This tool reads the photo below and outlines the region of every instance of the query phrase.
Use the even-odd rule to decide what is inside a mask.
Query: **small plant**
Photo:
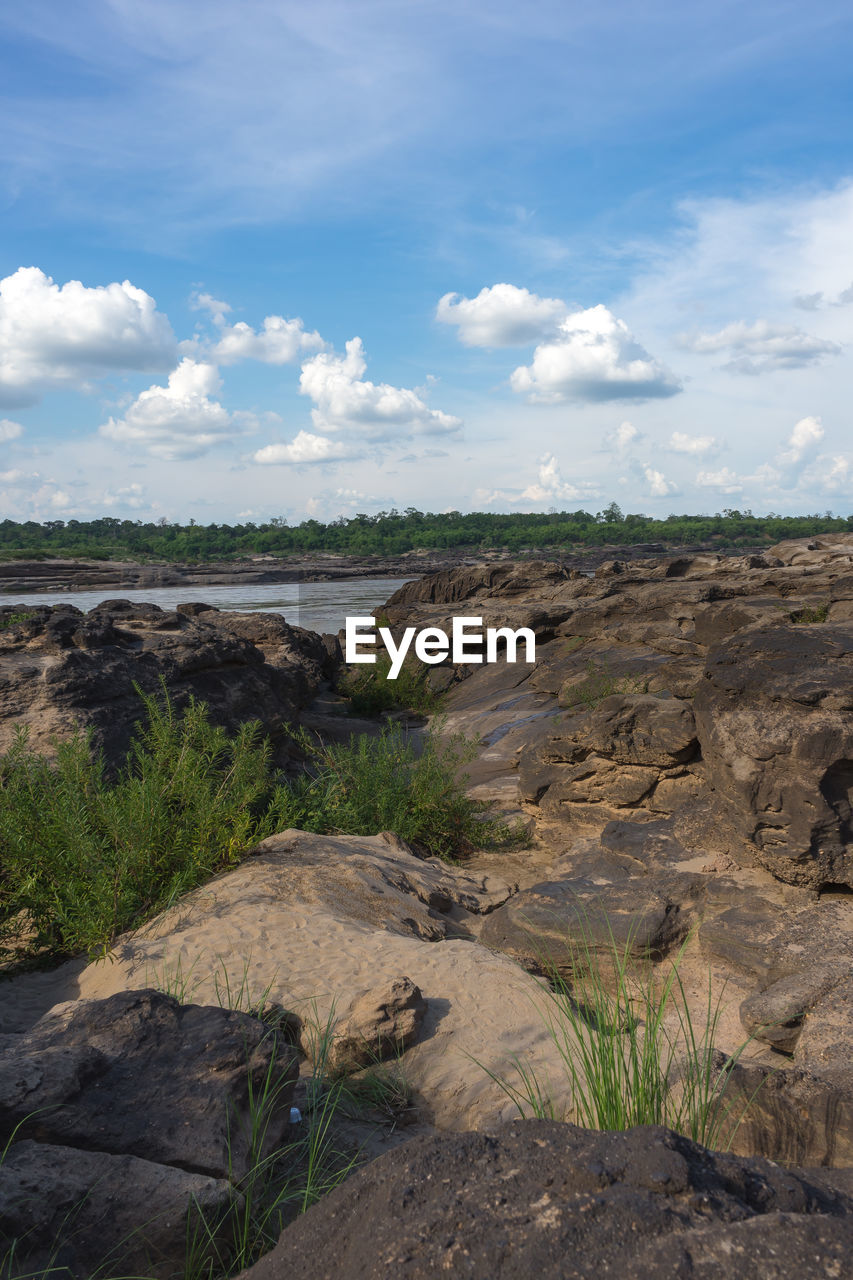
[[[377,663],[348,669],[338,683],[338,691],[350,700],[350,714],[367,717],[377,717],[396,710],[406,710],[426,715],[436,712],[441,707],[442,695],[431,689],[428,671],[416,660],[406,660],[396,679],[388,679],[392,661],[387,656],[377,655]]]
[[[716,1146],[725,1131],[730,1142],[744,1114],[731,1123],[731,1108],[725,1097],[726,1084],[746,1044],[721,1065],[713,1044],[722,1012],[721,997],[713,1001],[709,977],[707,1004],[698,1016],[691,1011],[679,970],[686,942],[661,981],[647,963],[639,965],[633,957],[631,940],[620,946],[609,929],[609,943],[594,949],[588,925],[574,948],[571,985],[552,962],[543,964],[550,984],[538,1010],[563,1067],[571,1101],[565,1110],[554,1101],[555,1088],[518,1055],[512,1059],[512,1075],[505,1077],[483,1068],[513,1101],[521,1116],[572,1121],[590,1129],[621,1130],[637,1125],[665,1125],[706,1146]]]
[[[30,611],[22,611],[18,610],[6,615],[0,618],[0,630],[4,630],[23,622],[27,621],[36,615]]]
[[[649,693],[649,678],[636,675],[614,676],[606,662],[598,665],[591,658],[587,664],[586,678],[574,686],[564,687],[561,699],[567,707],[581,704],[588,709],[594,709],[606,698],[614,694],[637,695]]]
[[[826,602],[818,606],[805,606],[799,610],[791,613],[791,621],[797,624],[817,624],[827,621],[830,606],[830,602]]]

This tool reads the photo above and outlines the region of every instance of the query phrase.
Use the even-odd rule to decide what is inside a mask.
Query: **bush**
[[[423,714],[433,713],[439,709],[443,697],[430,687],[427,670],[417,661],[405,662],[395,680],[387,678],[392,664],[388,657],[378,656],[375,664],[350,668],[338,682],[338,691],[350,701],[350,710],[353,715],[372,717],[396,710],[408,710]]]
[[[378,737],[352,735],[348,744],[314,744],[303,731],[297,737],[311,764],[311,772],[280,789],[273,804],[277,829],[292,826],[313,832],[369,835],[388,829],[431,854],[448,859],[486,844],[518,842],[520,835],[501,821],[487,817],[488,805],[471,800],[465,793],[465,778],[459,771],[476,754],[477,744],[457,735],[441,740],[439,724],[418,755],[414,742],[396,725],[385,726]]]
[[[484,818],[485,807],[466,798],[458,770],[477,748],[458,736],[444,743],[428,737],[420,755],[397,727],[385,729],[379,738],[353,737],[348,745],[318,746],[303,732],[295,734],[307,756],[310,774],[284,784],[272,770],[270,746],[257,723],[244,724],[234,736],[209,722],[205,705],[193,700],[178,714],[167,698],[143,697],[146,721],[138,730],[124,768],[115,779],[108,778],[102,757],[92,755],[89,738],[82,733],[59,745],[53,762],[30,749],[25,729],[0,764],[0,956],[55,958],[76,953],[105,954],[116,934],[135,927],[191,889],[238,861],[261,839],[289,825],[311,831],[366,835],[389,829],[433,854],[450,858],[477,845],[514,838],[504,824]]]

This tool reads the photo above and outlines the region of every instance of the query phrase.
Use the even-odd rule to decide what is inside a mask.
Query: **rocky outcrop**
[[[17,724],[27,725],[31,746],[50,753],[54,740],[68,737],[78,727],[91,731],[94,744],[112,765],[122,760],[143,710],[138,691],[157,694],[164,684],[177,708],[191,696],[208,704],[211,719],[232,731],[245,721],[258,720],[273,738],[283,759],[286,750],[281,728],[295,721],[329,669],[329,656],[319,636],[289,625],[280,615],[223,613],[199,604],[180,606],[174,611],[118,600],[105,602],[85,615],[72,606],[37,607],[19,622],[21,610],[0,607],[0,753],[10,747]]]
[[[215,1007],[184,1005],[156,990],[125,991],[103,1000],[75,1000],[54,1007],[26,1034],[4,1036],[0,1057],[0,1143],[6,1150],[0,1165],[0,1244],[14,1251],[14,1275],[36,1274],[49,1264],[67,1268],[66,1274],[82,1280],[112,1262],[111,1274],[137,1266],[140,1274],[168,1277],[184,1267],[189,1219],[202,1212],[214,1234],[221,1215],[240,1195],[236,1187],[254,1164],[284,1145],[289,1131],[291,1099],[298,1071],[297,1054],[284,1035],[246,1014]],[[265,1099],[263,1118],[258,1114],[258,1099]]]
[[[523,1121],[489,1135],[467,1133],[418,1139],[372,1163],[285,1230],[276,1248],[243,1276],[243,1280],[379,1280],[389,1276],[420,1280],[446,1274],[478,1280],[527,1280],[534,1275],[573,1280],[609,1275],[635,1280],[688,1276],[703,1280],[736,1275],[739,1280],[810,1280],[846,1274],[853,1245],[853,1185],[835,1185],[822,1171],[782,1170],[770,1162],[714,1153],[662,1128],[635,1129],[622,1133],[596,1133],[543,1121]]]

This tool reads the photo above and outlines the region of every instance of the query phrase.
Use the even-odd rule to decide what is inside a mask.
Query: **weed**
[[[818,606],[805,606],[799,610],[795,611],[790,614],[791,621],[797,624],[817,624],[827,621],[830,606],[830,602],[826,602]]]
[[[565,1111],[555,1103],[552,1081],[542,1079],[531,1065],[516,1055],[509,1079],[484,1068],[513,1101],[521,1116],[573,1121],[590,1129],[621,1130],[637,1125],[665,1125],[707,1146],[716,1146],[724,1129],[730,1143],[743,1114],[730,1126],[731,1108],[724,1097],[727,1081],[746,1044],[721,1066],[713,1044],[722,1012],[721,997],[713,1001],[709,977],[707,1003],[698,1015],[692,1014],[679,970],[686,942],[661,982],[647,964],[639,966],[632,956],[631,940],[621,946],[611,933],[603,951],[594,948],[588,927],[576,945],[571,986],[552,963],[543,966],[551,985],[538,1011],[564,1070],[572,1102]]]
[[[444,697],[432,689],[429,682],[429,672],[416,660],[405,661],[396,679],[388,679],[392,661],[386,656],[377,656],[377,663],[348,669],[337,685],[338,691],[350,701],[350,711],[353,715],[375,717],[396,710],[407,710],[426,715],[438,711]]]
[[[585,679],[572,686],[564,686],[560,700],[567,706],[575,706],[581,704],[588,709],[594,709],[606,698],[614,694],[631,695],[646,694],[649,690],[649,678],[636,675],[615,676],[606,662],[597,665],[591,658],[587,664]]]

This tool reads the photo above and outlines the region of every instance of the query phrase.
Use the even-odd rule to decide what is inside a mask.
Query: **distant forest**
[[[641,514],[623,514],[615,502],[596,514],[587,512],[425,513],[413,508],[339,518],[327,524],[311,518],[293,526],[281,517],[262,523],[182,525],[162,519],[152,523],[105,517],[88,521],[0,522],[0,559],[69,558],[146,561],[199,562],[265,554],[284,556],[323,551],[359,555],[396,555],[415,550],[481,550],[505,548],[513,552],[656,543],[676,546],[709,543],[728,548],[769,545],[784,539],[853,529],[853,517],[835,517],[831,513],[797,516],[755,516],[748,510],[727,509],[715,515],[670,515],[661,520]]]

